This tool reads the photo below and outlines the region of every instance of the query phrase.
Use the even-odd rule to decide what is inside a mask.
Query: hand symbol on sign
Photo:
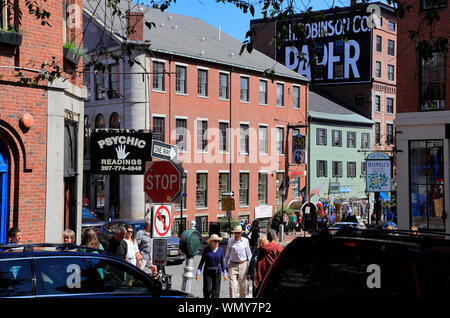
[[[121,145],[117,147],[116,150],[117,155],[118,159],[127,159],[125,158],[129,155],[129,151],[128,153],[125,153],[126,149],[125,145]]]

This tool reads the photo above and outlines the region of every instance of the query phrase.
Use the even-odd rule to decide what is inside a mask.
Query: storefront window
[[[443,144],[443,140],[426,140],[422,141],[411,141],[409,146],[410,160],[410,189],[411,195],[410,200],[412,225],[418,226],[420,229],[431,230],[445,230],[444,215],[445,217],[444,202],[444,167]]]

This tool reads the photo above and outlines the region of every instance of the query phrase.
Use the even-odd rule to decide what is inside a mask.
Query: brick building
[[[397,47],[396,39],[397,35],[396,23],[397,19],[393,8],[381,2],[374,3],[380,10],[373,28],[369,26],[369,15],[366,11],[366,5],[356,4],[356,0],[351,2],[355,2],[350,6],[315,12],[320,15],[312,22],[305,23],[305,29],[308,35],[307,40],[315,43],[315,48],[311,49],[311,42],[307,51],[302,43],[291,37],[281,50],[276,49],[275,42],[271,42],[278,27],[287,26],[292,28],[297,24],[302,23],[302,14],[296,15],[291,21],[272,21],[268,23],[260,19],[252,20],[249,26],[257,32],[253,38],[255,48],[300,73],[310,78],[315,91],[326,98],[331,99],[357,113],[366,117],[374,122],[371,145],[371,150],[392,152],[393,138],[393,123],[396,110],[396,80],[395,76]],[[310,63],[310,67],[298,62],[294,56],[300,53],[308,53],[312,61],[312,53],[318,53],[318,65]],[[342,35],[347,30],[348,41],[343,40]]]
[[[408,229],[413,225],[422,230],[443,231],[448,233],[450,226],[448,215],[450,201],[449,194],[449,169],[450,107],[449,98],[450,94],[448,53],[442,54],[438,44],[443,38],[445,44],[444,49],[448,50],[448,39],[450,35],[450,11],[448,7],[448,1],[435,2],[427,1],[406,1],[404,5],[411,5],[411,9],[404,18],[398,21],[398,55],[397,86],[398,105],[395,121],[397,132],[396,136],[398,149],[397,158],[402,164],[397,166],[398,184],[398,224],[401,229]],[[433,46],[429,57],[422,55],[415,47],[422,41],[426,41]],[[436,13],[440,16],[440,20],[435,22],[431,26],[425,23],[426,15]],[[419,31],[413,41],[409,36],[411,31]]]
[[[135,41],[140,44],[150,41],[150,48],[136,48],[132,54],[141,63],[132,66],[122,61],[116,64],[118,82],[112,83],[110,79],[114,74],[105,72],[106,80],[91,69],[87,69],[86,83],[91,89],[90,99],[86,103],[86,119],[92,127],[98,127],[99,118],[104,118],[105,128],[113,128],[116,121],[118,128],[151,129],[155,139],[178,146],[178,156],[187,175],[184,191],[187,195],[183,203],[183,222],[196,220],[203,233],[208,233],[208,224],[226,216],[220,206],[221,192],[231,191],[235,192],[236,210],[232,212],[233,219],[269,219],[283,202],[293,205],[293,201],[302,201],[301,191],[306,185],[305,164],[295,165],[290,159],[292,134],[305,133],[305,128],[297,126],[306,123],[308,83],[306,78],[292,71],[257,51],[238,55],[242,43],[199,19],[143,8],[135,7],[128,20],[137,31],[126,39],[126,31],[121,22],[105,26],[111,33],[111,53],[120,48],[122,41]],[[91,198],[91,209],[107,214],[112,193],[118,193],[120,200],[120,218],[143,218],[146,208],[142,176],[121,175],[116,177],[106,175],[94,178],[104,181],[99,184],[85,183],[84,195]],[[90,18],[91,38],[85,38],[85,47],[95,46],[98,40],[94,35],[103,33],[102,10],[98,11],[87,2],[84,11],[86,24]],[[111,97],[100,95],[98,89],[104,82],[121,90],[123,96]],[[283,175],[289,187],[284,198],[278,190]],[[179,203],[175,208],[175,225],[182,221]],[[85,176],[89,181],[90,160],[85,155]],[[263,71],[274,66],[274,78],[267,77]],[[144,26],[144,21],[156,23],[151,30]],[[125,10],[128,3],[123,1],[122,5]],[[113,116],[121,120],[112,121]]]
[[[50,12],[49,25],[44,25],[33,15],[29,14],[24,0],[20,0],[1,7],[0,18],[2,30],[14,27],[18,29],[19,35],[0,30],[0,203],[1,219],[0,223],[1,243],[5,242],[7,227],[16,226],[21,229],[24,242],[60,242],[65,228],[71,228],[80,232],[81,206],[81,175],[76,175],[80,170],[81,160],[78,143],[83,124],[79,120],[83,115],[82,80],[74,71],[77,65],[71,65],[63,55],[63,44],[72,41],[79,46],[81,37],[74,36],[81,33],[81,17],[74,8],[81,8],[81,2],[77,0],[64,1],[62,6],[60,0],[50,0],[43,3],[41,8]],[[28,81],[43,73],[44,68],[50,73],[56,69],[52,67],[52,56],[61,70],[61,78],[50,81],[42,79],[35,85],[30,85]],[[67,13],[72,20],[71,25],[67,25],[63,10],[66,6],[73,9],[73,13]],[[23,12],[20,24],[18,18],[18,7]],[[12,36],[20,41],[11,41]],[[43,68],[43,62],[48,64]]]

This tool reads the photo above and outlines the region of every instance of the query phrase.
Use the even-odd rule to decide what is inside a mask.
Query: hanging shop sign
[[[151,160],[152,133],[144,130],[94,129],[90,135],[91,156],[90,165],[91,169],[91,173],[98,174],[145,174],[145,162]]]
[[[370,153],[366,160],[366,192],[391,192],[391,181],[392,175],[391,158],[387,154],[381,153]]]
[[[292,144],[292,163],[301,164],[305,164],[306,162],[306,136],[301,134],[296,134],[298,135],[293,135]]]
[[[371,30],[369,21],[370,16],[362,6],[359,10],[331,12],[318,16],[311,21],[304,23],[300,14],[298,19],[276,22],[276,27],[278,31],[284,30],[288,31],[288,37],[276,52],[276,60],[289,68],[310,79],[314,84],[330,84],[354,82],[370,82],[371,78]],[[303,29],[307,39],[297,39],[295,33],[295,29]]]

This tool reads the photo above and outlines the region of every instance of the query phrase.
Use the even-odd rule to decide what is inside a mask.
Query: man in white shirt
[[[230,298],[237,298],[237,288],[239,284],[239,292],[240,298],[246,298],[246,275],[248,264],[251,258],[251,253],[248,239],[241,236],[243,231],[241,226],[236,226],[234,230],[233,229],[234,236],[228,240],[227,249],[225,257],[225,263],[228,270]]]

